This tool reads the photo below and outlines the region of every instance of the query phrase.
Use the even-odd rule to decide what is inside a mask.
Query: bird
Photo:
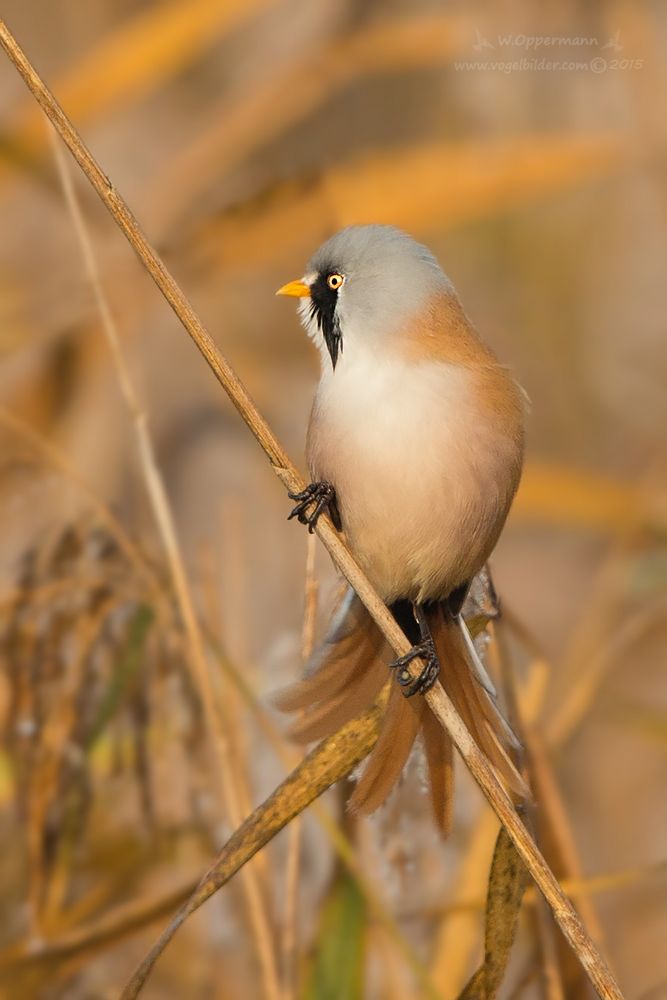
[[[283,285],[276,294],[298,298],[301,323],[320,353],[320,375],[307,431],[306,455],[312,480],[303,491],[289,494],[295,505],[290,514],[312,530],[325,511],[410,641],[410,653],[396,660],[358,596],[348,587],[333,615],[325,639],[306,666],[305,676],[277,695],[281,710],[297,714],[290,733],[304,744],[331,734],[374,702],[394,668],[397,683],[392,684],[379,736],[348,803],[352,810],[368,814],[380,806],[398,781],[418,735],[424,747],[434,818],[445,836],[452,827],[453,746],[423,697],[438,677],[475,740],[508,786],[516,790],[521,781],[510,755],[517,742],[498,705],[495,689],[476,651],[461,612],[472,582],[485,566],[501,532],[521,478],[527,395],[474,330],[450,281],[429,249],[396,227],[382,224],[349,225],[329,238],[312,256],[302,278]],[[415,680],[408,667],[417,657],[425,664]]]

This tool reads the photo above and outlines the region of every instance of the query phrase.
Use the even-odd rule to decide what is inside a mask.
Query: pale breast
[[[496,541],[517,485],[521,462],[520,434],[480,396],[480,383],[468,367],[440,362],[374,359],[362,356],[346,358],[334,373],[326,373],[319,386],[309,430],[308,457],[314,479],[326,479],[335,486],[343,525],[350,547],[386,601],[405,596],[417,600],[442,597],[479,570]]]

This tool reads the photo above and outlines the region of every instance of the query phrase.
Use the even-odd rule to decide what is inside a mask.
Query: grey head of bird
[[[303,278],[284,285],[276,294],[300,297],[299,312],[306,331],[320,349],[324,359],[328,354],[333,370],[345,352],[359,350],[382,351],[382,339],[401,331],[406,324],[417,321],[422,312],[437,294],[452,292],[452,286],[430,250],[394,226],[374,224],[349,226],[335,234],[318,249],[309,261]]]

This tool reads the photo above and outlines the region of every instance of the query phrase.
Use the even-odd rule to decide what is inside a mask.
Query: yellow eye
[[[327,278],[327,284],[330,289],[334,290],[338,290],[343,284],[345,280],[344,276],[338,273],[331,273]]]

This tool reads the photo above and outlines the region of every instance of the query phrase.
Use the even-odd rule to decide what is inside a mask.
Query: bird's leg
[[[297,518],[300,523],[308,525],[309,532],[313,533],[320,515],[327,510],[337,530],[341,530],[341,522],[337,507],[334,487],[326,481],[310,483],[303,491],[289,494],[290,499],[298,501],[287,519]]]
[[[437,679],[440,671],[440,665],[422,604],[413,604],[413,613],[418,624],[420,633],[420,641],[412,647],[408,653],[392,662],[389,667],[396,669],[396,678],[398,683],[403,689],[404,697],[410,697],[416,694],[425,694],[433,685]],[[425,664],[419,675],[414,679],[408,669],[410,663],[417,658],[424,660]]]

